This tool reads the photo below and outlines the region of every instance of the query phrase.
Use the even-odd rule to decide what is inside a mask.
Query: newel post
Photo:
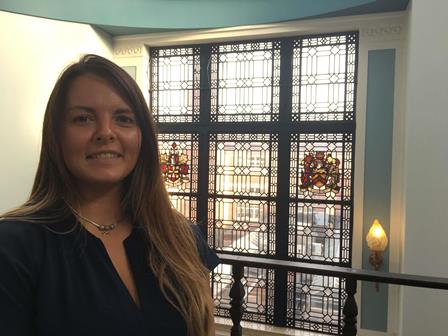
[[[342,331],[342,336],[353,336],[357,335],[357,321],[358,309],[356,301],[354,296],[357,290],[357,283],[356,279],[351,278],[347,278],[346,283],[346,288],[345,290],[347,294],[347,298],[344,305],[343,309],[344,319],[344,325]]]
[[[230,310],[230,314],[233,324],[231,331],[231,336],[242,336],[242,327],[240,326],[240,322],[242,318],[243,312],[243,305],[245,293],[243,285],[241,282],[243,275],[243,271],[244,269],[242,265],[232,265],[232,271],[234,283],[233,284],[230,291],[230,295],[229,295],[231,299],[230,303],[231,307]]]

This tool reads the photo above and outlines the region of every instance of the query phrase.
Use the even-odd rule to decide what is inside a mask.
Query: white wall
[[[63,68],[84,53],[96,53],[112,59],[112,45],[108,37],[97,32],[87,25],[50,20],[15,14],[0,11],[0,132],[1,136],[0,151],[2,158],[0,162],[0,213],[24,202],[29,194],[37,165],[40,147],[41,127],[46,103],[55,81]]]
[[[447,198],[448,184],[447,172],[448,162],[447,135],[448,125],[448,28],[447,24],[448,2],[444,0],[427,0],[425,1],[413,1],[410,12],[407,95],[405,151],[405,231],[404,235],[403,272],[417,274],[448,277],[448,239]],[[440,336],[447,335],[448,323],[446,312],[448,305],[448,291],[404,288],[402,300],[402,317],[401,336],[419,336],[423,335]]]

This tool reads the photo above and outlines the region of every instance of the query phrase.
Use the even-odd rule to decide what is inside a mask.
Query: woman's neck
[[[119,244],[127,237],[129,236],[132,230],[132,224],[126,216],[120,204],[121,196],[121,190],[119,187],[103,188],[95,188],[89,187],[87,188],[77,188],[81,199],[76,206],[75,211],[79,212],[80,221],[85,228],[96,237],[109,244],[115,242]],[[101,232],[96,225],[91,225],[92,221],[99,225],[107,225],[116,224],[116,227],[106,235]]]
[[[108,188],[79,188],[80,200],[77,209],[83,216],[100,223],[109,223],[116,222],[123,219],[124,215],[123,210],[120,205],[121,193],[120,188],[115,186]]]

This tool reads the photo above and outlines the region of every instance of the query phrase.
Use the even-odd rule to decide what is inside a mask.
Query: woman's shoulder
[[[45,230],[42,224],[21,220],[0,219],[0,252],[2,259],[6,258],[35,259],[39,257],[44,247],[44,240]]]
[[[0,240],[3,241],[9,240],[20,241],[31,241],[35,238],[44,234],[44,229],[43,224],[33,222],[24,220],[0,219]]]
[[[30,216],[30,219],[20,218],[0,218],[0,239],[9,238],[23,240],[33,240],[38,236],[44,236],[51,235],[51,233],[62,234],[73,231],[77,223],[75,219],[70,213],[66,214],[58,214],[60,213],[53,214],[52,210],[44,210],[35,213]]]
[[[2,332],[6,328],[6,334],[11,335],[31,335],[31,322],[33,319],[35,291],[38,285],[43,263],[45,250],[44,248],[45,244],[43,239],[44,229],[38,224],[22,220],[9,220],[1,219],[0,224],[0,323]]]
[[[212,271],[220,262],[219,258],[213,250],[209,246],[206,240],[206,238],[202,231],[200,226],[196,224],[191,223],[190,226],[196,239],[197,246],[200,257],[205,267]]]

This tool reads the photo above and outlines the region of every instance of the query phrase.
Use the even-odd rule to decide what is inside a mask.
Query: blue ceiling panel
[[[0,10],[29,15],[59,20],[92,24],[97,26],[113,35],[133,34],[188,29],[217,28],[247,25],[263,24],[316,17],[326,17],[372,13],[401,10],[406,9],[409,0],[75,0],[32,0],[0,0]]]

